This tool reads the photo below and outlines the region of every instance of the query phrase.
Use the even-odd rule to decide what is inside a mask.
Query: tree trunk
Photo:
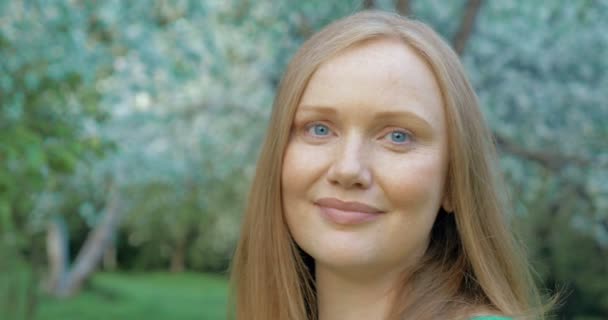
[[[34,263],[31,267],[31,273],[28,279],[26,291],[26,304],[25,315],[24,320],[35,320],[38,307],[38,274],[37,265]]]
[[[460,56],[463,54],[466,44],[469,38],[472,33],[475,23],[477,15],[481,6],[482,2],[481,0],[468,0],[465,11],[465,13],[462,18],[459,28],[454,38],[453,43],[454,49],[456,53]]]
[[[61,216],[52,219],[47,228],[46,247],[49,267],[49,271],[47,283],[47,290],[52,293],[56,291],[59,287],[63,286],[67,274],[68,268],[69,257],[68,234],[65,222]]]
[[[172,253],[171,257],[170,270],[172,273],[179,273],[184,271],[185,269],[185,255],[186,247],[184,243],[184,241],[179,241],[175,247],[173,252]]]
[[[373,9],[375,6],[375,1],[373,0],[364,0],[362,5],[364,9]]]
[[[112,242],[105,251],[103,257],[102,263],[103,267],[103,269],[108,271],[112,271],[116,270],[117,265],[116,250],[116,245],[114,241],[112,241]]]
[[[57,296],[62,297],[72,296],[79,291],[84,283],[96,269],[106,249],[111,243],[115,230],[117,227],[120,219],[121,213],[117,191],[111,186],[109,193],[108,200],[102,218],[93,230],[89,234],[83,246],[80,250],[72,269],[67,274],[64,281],[60,281],[53,293]]]

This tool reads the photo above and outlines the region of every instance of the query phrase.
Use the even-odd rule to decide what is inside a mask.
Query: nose
[[[328,171],[327,176],[328,181],[333,185],[337,185],[349,190],[353,188],[364,189],[369,188],[372,183],[372,174],[368,164],[369,154],[366,150],[365,146],[358,138],[353,138],[346,141],[336,148],[333,161]]]

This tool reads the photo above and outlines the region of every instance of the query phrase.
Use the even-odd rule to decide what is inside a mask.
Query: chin
[[[315,261],[318,265],[322,265],[334,269],[367,268],[375,264],[379,261],[378,257],[374,254],[374,250],[358,248],[351,245],[347,247],[338,245],[334,241],[333,246],[329,244],[322,248],[318,248],[315,250],[306,251]]]

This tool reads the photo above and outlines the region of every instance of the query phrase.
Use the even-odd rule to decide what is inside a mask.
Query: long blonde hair
[[[309,79],[321,64],[348,48],[366,40],[383,37],[398,38],[415,51],[433,71],[443,96],[448,134],[449,161],[447,191],[453,207],[453,215],[441,210],[434,225],[428,249],[414,272],[408,276],[407,291],[405,283],[398,283],[399,291],[390,314],[389,319],[430,319],[462,316],[475,308],[482,307],[505,315],[542,317],[540,298],[524,256],[509,229],[497,165],[497,158],[492,136],[479,109],[477,98],[455,53],[434,31],[423,23],[386,12],[364,11],[332,23],[306,41],[292,59],[279,86],[266,136],[258,162],[231,271],[231,314],[240,320],[290,319],[295,320],[316,319],[316,300],[313,274],[314,262],[297,247],[288,230],[282,210],[281,183],[281,169],[295,111]]]

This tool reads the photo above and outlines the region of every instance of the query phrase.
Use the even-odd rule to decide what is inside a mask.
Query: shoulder
[[[480,306],[473,307],[464,313],[464,317],[461,319],[472,320],[514,320],[514,318],[504,315],[504,313],[497,309],[489,306],[484,306],[482,305]]]
[[[513,318],[506,316],[500,314],[503,313],[499,311],[492,308],[484,307],[482,307],[478,309],[477,308],[476,312],[469,314],[468,320],[513,320]]]

